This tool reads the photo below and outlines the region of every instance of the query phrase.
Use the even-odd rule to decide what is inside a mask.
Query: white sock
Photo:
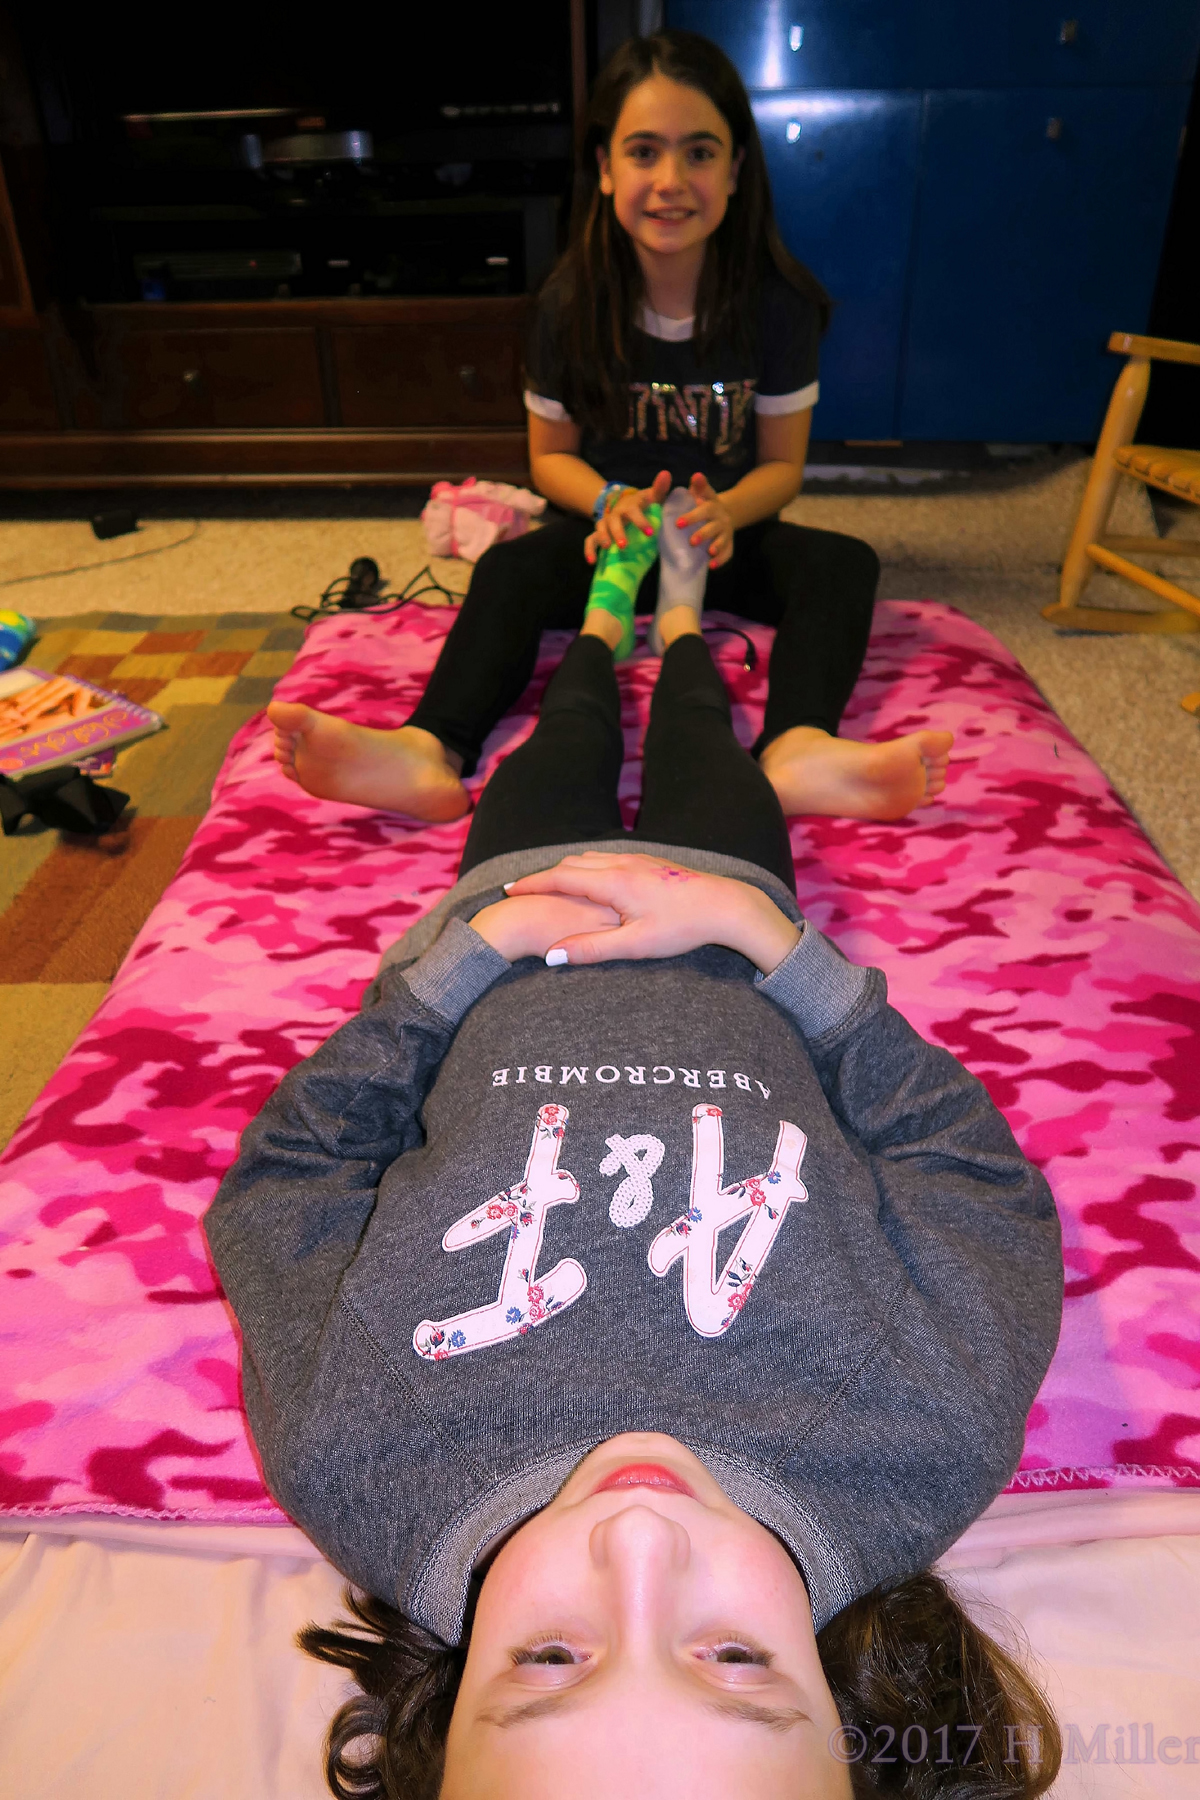
[[[661,655],[664,650],[658,623],[666,611],[680,605],[688,605],[700,616],[703,610],[708,570],[708,549],[704,543],[694,547],[690,541],[691,532],[679,530],[676,520],[696,504],[695,498],[687,488],[675,487],[663,505],[662,523],[659,534],[659,585],[656,612],[648,637],[648,645],[654,654]]]

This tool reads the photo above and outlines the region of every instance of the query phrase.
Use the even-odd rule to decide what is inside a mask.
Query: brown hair
[[[942,1579],[928,1572],[852,1602],[818,1634],[818,1650],[843,1725],[842,1756],[848,1764],[855,1800],[881,1795],[914,1800],[1032,1800],[1049,1789],[1059,1770],[1062,1740],[1046,1699],[1016,1660],[973,1623]],[[364,1692],[341,1706],[330,1726],[326,1747],[326,1777],[337,1800],[435,1800],[441,1787],[446,1740],[469,1645],[469,1625],[461,1645],[451,1648],[390,1606],[346,1590],[353,1619],[330,1628],[309,1625],[297,1637],[302,1649],[350,1671]]]
[[[448,1646],[387,1603],[347,1588],[344,1599],[353,1617],[330,1628],[308,1624],[297,1636],[299,1646],[319,1659],[348,1670],[364,1692],[341,1705],[331,1722],[326,1741],[325,1771],[328,1783],[337,1800],[436,1800],[441,1784],[446,1740],[469,1645],[469,1629],[458,1647]]]
[[[973,1622],[942,1579],[928,1571],[889,1590],[877,1590],[851,1603],[819,1633],[817,1641],[823,1668],[844,1728],[842,1753],[850,1763],[855,1800],[878,1794],[901,1796],[906,1800],[1017,1800],[1036,1800],[1056,1779],[1061,1758],[1061,1735],[1047,1701],[1016,1660]]]
[[[766,163],[746,90],[733,64],[715,44],[696,33],[668,30],[622,43],[596,79],[580,145],[567,250],[547,279],[544,292],[557,308],[563,344],[567,411],[577,422],[619,434],[626,428],[630,336],[643,293],[642,272],[631,243],[616,218],[611,197],[601,193],[597,150],[607,150],[628,93],[656,72],[709,98],[730,127],[734,151],[743,153],[737,187],[719,227],[709,239],[697,295],[695,336],[702,357],[723,330],[741,344],[751,343],[762,279],[773,269],[816,304],[824,331],[832,306],[823,285],[785,248],[775,221]]]

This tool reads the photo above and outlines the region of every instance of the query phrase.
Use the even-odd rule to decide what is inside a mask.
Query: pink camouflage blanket
[[[1194,1180],[1200,1137],[1200,909],[1168,871],[1119,799],[998,641],[943,604],[881,603],[866,667],[845,722],[848,735],[879,738],[937,723],[958,734],[945,799],[897,825],[804,819],[792,827],[801,908],[855,959],[884,967],[898,1008],[981,1077],[1053,1187],[1064,1221],[1067,1297],[1061,1345],[1032,1414],[1017,1488],[1200,1487],[1200,1213]],[[239,1399],[237,1338],[197,1224],[252,1117],[287,1069],[351,1015],[383,949],[452,885],[467,822],[431,827],[309,798],[278,775],[261,715],[233,740],[208,815],[100,1009],[0,1160],[0,1285],[5,1353],[0,1392],[0,1508],[11,1513],[124,1513],[206,1521],[281,1521],[262,1484]],[[318,620],[279,692],[376,725],[400,723],[411,709],[454,614],[412,605],[395,617]],[[758,731],[770,632],[756,629],[759,668],[745,673],[737,639],[719,641],[743,742]],[[494,736],[478,780],[531,730],[541,690],[567,640],[547,638],[534,684]],[[657,665],[643,650],[621,672],[628,745],[636,753]],[[622,790],[633,814],[641,770],[630,761]]]

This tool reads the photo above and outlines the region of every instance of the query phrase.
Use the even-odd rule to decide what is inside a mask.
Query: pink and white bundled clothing
[[[518,537],[526,533],[531,519],[544,513],[546,501],[528,490],[503,483],[469,477],[459,485],[444,481],[435,483],[421,517],[432,554],[476,562],[491,545]]]

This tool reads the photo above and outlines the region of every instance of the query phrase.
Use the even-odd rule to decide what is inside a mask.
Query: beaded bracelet
[[[601,520],[618,497],[626,491],[634,491],[625,483],[614,481],[606,484],[597,496],[592,508],[592,516],[597,523]]]

